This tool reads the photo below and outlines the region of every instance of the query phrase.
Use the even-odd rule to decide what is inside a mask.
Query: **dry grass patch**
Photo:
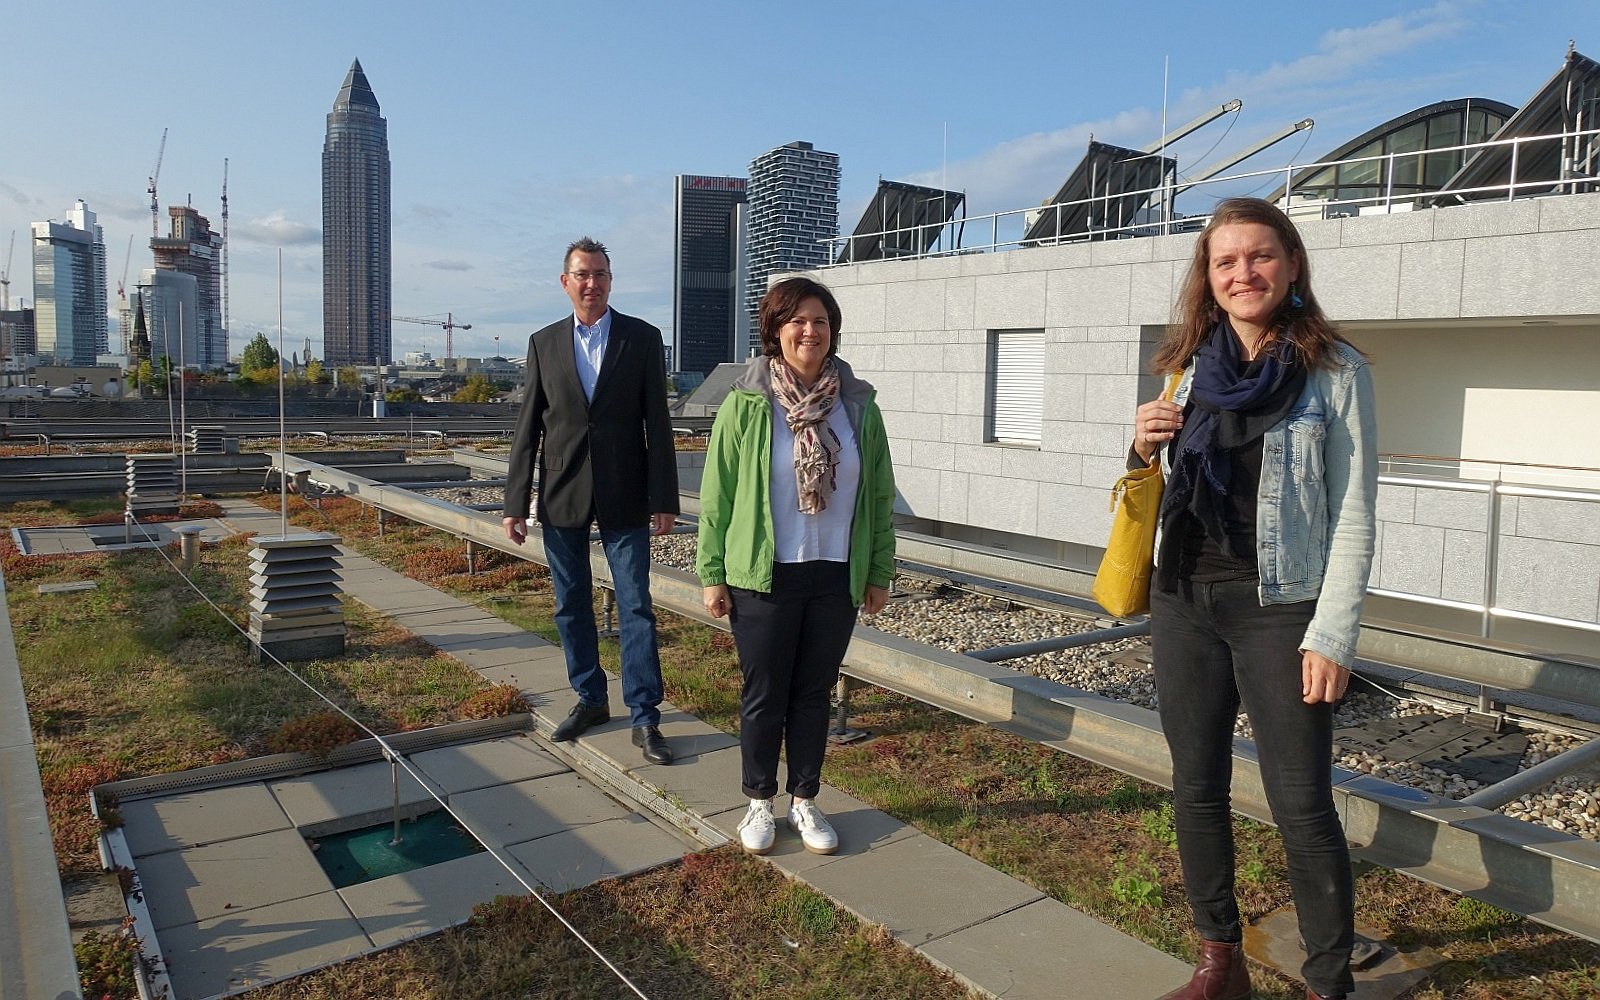
[[[866,1000],[953,1000],[970,996],[966,989],[893,940],[882,928],[862,924],[823,897],[732,848],[685,856],[682,862],[635,877],[604,882],[556,897],[555,907],[653,1000],[731,1000],[735,998],[862,998]],[[470,924],[384,954],[350,963],[248,994],[251,1000],[459,1000],[463,998],[535,997],[568,1000],[635,996],[538,903],[529,897],[504,897],[479,911]]]

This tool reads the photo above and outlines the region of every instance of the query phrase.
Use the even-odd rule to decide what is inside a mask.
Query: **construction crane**
[[[473,327],[467,323],[458,324],[454,322],[452,313],[448,313],[445,320],[395,316],[391,316],[390,320],[425,325],[442,327],[446,331],[445,352],[444,357],[448,359],[453,358],[453,333],[454,329],[469,330]]]
[[[134,235],[130,233],[127,249],[125,253],[125,262],[124,269],[117,285],[117,295],[122,305],[126,306],[126,294],[125,290],[126,282],[131,263],[131,252]]]
[[[16,232],[12,230],[5,269],[0,272],[0,310],[10,310],[9,290],[10,280],[9,276],[13,258]]]
[[[148,180],[147,192],[150,196],[151,202],[152,232],[152,239],[159,238],[159,214],[157,192],[158,181],[167,139],[168,129],[164,128],[157,159]]]

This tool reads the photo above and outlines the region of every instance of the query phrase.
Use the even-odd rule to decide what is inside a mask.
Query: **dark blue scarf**
[[[1173,529],[1178,515],[1185,510],[1197,517],[1209,536],[1220,546],[1227,547],[1220,499],[1227,496],[1232,478],[1233,451],[1255,440],[1285,417],[1303,389],[1307,372],[1288,343],[1280,340],[1266,348],[1255,363],[1243,368],[1240,342],[1225,315],[1196,353],[1184,426],[1175,444],[1161,508],[1161,520],[1167,531],[1163,541],[1176,541]],[[1160,562],[1171,574],[1176,568],[1164,544]]]

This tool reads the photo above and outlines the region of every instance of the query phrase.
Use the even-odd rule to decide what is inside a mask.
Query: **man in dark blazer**
[[[652,763],[669,764],[674,757],[659,728],[662,683],[649,585],[650,535],[669,532],[679,510],[675,456],[667,406],[663,343],[656,327],[609,309],[612,275],[606,247],[586,237],[569,245],[560,282],[574,305],[574,313],[533,334],[529,341],[524,396],[512,449],[503,520],[508,537],[519,545],[525,541],[534,463],[538,461],[537,513],[556,597],[556,625],[564,650],[569,679],[580,699],[551,737],[557,741],[573,740],[591,727],[610,720],[605,676],[599,662],[590,561],[590,524],[597,524],[613,579],[621,641],[623,699],[631,713],[634,743]]]

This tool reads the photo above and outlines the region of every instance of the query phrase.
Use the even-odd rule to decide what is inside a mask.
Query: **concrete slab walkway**
[[[388,765],[381,775],[357,774],[357,768],[124,804],[122,813],[165,953],[183,956],[171,971],[177,998],[204,997],[284,977],[461,921],[476,903],[522,889],[488,853],[335,891],[321,874],[305,837],[389,815]],[[1017,1000],[1079,996],[1131,1000],[1154,997],[1186,981],[1189,969],[1181,962],[1084,915],[833,788],[824,787],[817,800],[839,831],[841,850],[829,857],[808,854],[783,825],[769,862],[891,933],[978,991]],[[662,729],[679,756],[672,766],[650,765],[632,745],[626,717],[619,717],[552,754],[540,740],[524,736],[416,754],[411,760],[482,842],[517,866],[525,878],[558,891],[661,864],[695,848],[692,841],[640,813],[668,815],[709,845],[732,838],[746,802],[740,791],[738,741],[670,705],[663,705]],[[560,649],[471,605],[344,550],[344,591],[497,683],[513,683],[529,695],[539,736],[550,733],[572,703]],[[225,501],[227,525],[237,530],[276,533],[277,516],[247,503]],[[427,792],[414,781],[401,794],[412,810],[425,809]],[[630,812],[618,797],[650,808]]]

